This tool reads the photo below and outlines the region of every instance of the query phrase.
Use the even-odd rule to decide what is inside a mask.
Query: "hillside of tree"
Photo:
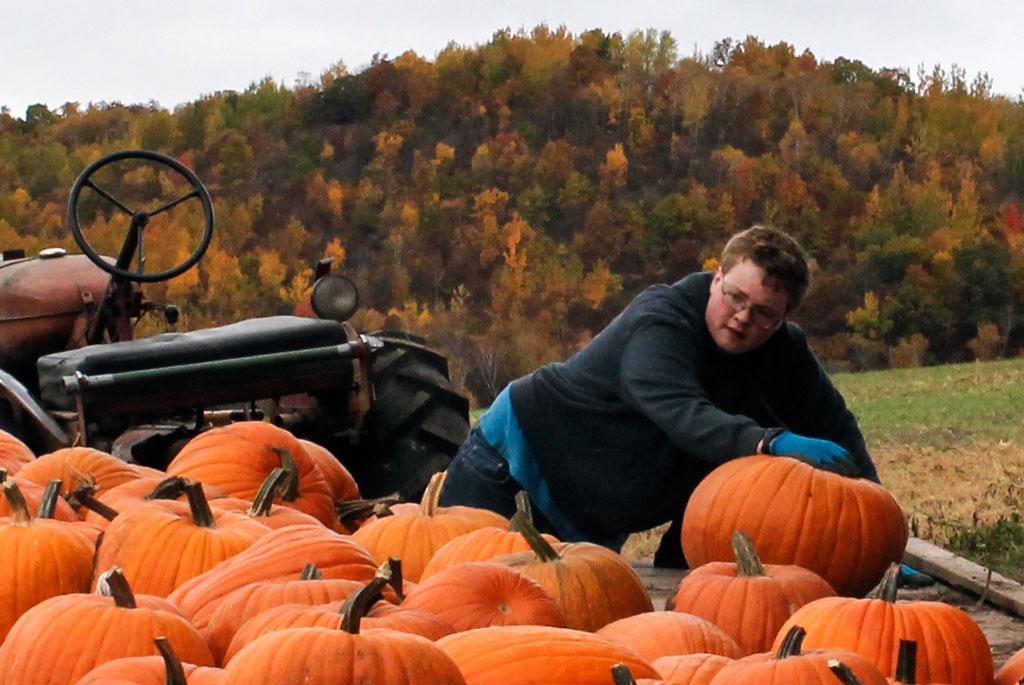
[[[900,70],[873,70],[852,58],[825,62],[784,43],[722,40],[710,54],[680,58],[672,36],[649,29],[624,36],[595,30],[578,35],[541,26],[529,32],[498,31],[484,46],[451,45],[430,60],[409,52],[393,58],[379,56],[359,74],[334,64],[318,80],[286,86],[265,78],[242,92],[215,92],[169,111],[152,104],[68,103],[56,111],[35,104],[21,118],[0,112],[0,248],[73,247],[64,219],[68,188],[81,170],[104,153],[127,148],[148,148],[179,157],[206,182],[215,200],[218,233],[201,266],[172,281],[147,288],[151,299],[179,304],[187,329],[289,310],[308,288],[316,260],[328,255],[361,289],[360,329],[401,328],[428,337],[452,358],[454,379],[485,405],[508,380],[577,349],[645,286],[713,266],[728,235],[755,223],[769,223],[797,235],[816,259],[815,284],[794,319],[807,330],[818,353],[831,368],[866,369],[1018,355],[1024,345],[1024,220],[1024,102],[992,94],[989,79],[939,67],[912,76]],[[172,261],[197,221],[184,211],[162,215],[146,248],[153,265]],[[125,226],[96,208],[85,231],[100,250],[115,251]],[[124,185],[161,181],[125,176]]]

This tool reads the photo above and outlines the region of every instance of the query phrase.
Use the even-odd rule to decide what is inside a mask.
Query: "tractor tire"
[[[423,340],[403,333],[384,332],[370,334],[384,341],[384,348],[375,355],[372,368],[373,402],[364,422],[363,438],[356,452],[357,458],[346,462],[357,481],[363,497],[380,497],[396,493],[405,501],[417,501],[433,474],[445,469],[467,436],[469,429],[469,404],[466,398],[454,391],[450,380],[447,359],[425,345]]]

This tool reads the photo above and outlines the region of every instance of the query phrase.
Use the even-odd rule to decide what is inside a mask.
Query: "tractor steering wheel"
[[[172,278],[186,271],[199,261],[210,244],[213,232],[213,207],[209,193],[194,172],[174,158],[160,153],[144,150],[128,150],[105,155],[85,168],[74,182],[69,195],[68,212],[69,226],[77,244],[93,263],[114,276],[137,282],[157,282]],[[152,210],[139,210],[130,208],[91,180],[93,175],[105,166],[127,159],[139,159],[169,167],[186,179],[191,189],[183,195],[167,202]],[[201,204],[204,216],[204,228],[197,247],[182,263],[161,272],[146,273],[143,245],[144,229],[150,218],[196,197]],[[95,251],[83,234],[78,215],[78,209],[81,192],[85,188],[89,188],[122,212],[131,217],[131,224],[116,261],[112,264]],[[138,254],[138,266],[134,270],[129,267]]]

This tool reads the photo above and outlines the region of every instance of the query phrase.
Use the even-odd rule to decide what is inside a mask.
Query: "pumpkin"
[[[295,482],[294,472],[283,468],[276,468],[266,478],[252,501],[234,497],[223,497],[211,503],[211,508],[215,510],[242,513],[272,529],[276,529],[291,525],[322,523],[312,516],[292,507],[277,505],[273,503],[280,487],[286,490]]]
[[[439,616],[458,631],[495,625],[515,625],[526,624],[565,627],[565,621],[556,604],[539,583],[507,566],[488,562],[472,562],[455,565],[441,571],[412,588],[402,605],[407,608],[424,610]]]
[[[67,502],[59,496],[51,500],[52,510],[45,515],[40,515],[39,510],[46,488],[39,484],[28,480],[8,479],[8,472],[0,467],[0,484],[8,482],[16,482],[19,490],[31,515],[43,518],[51,518],[64,521],[78,521],[79,519],[75,512]],[[12,511],[7,498],[0,497],[0,517],[12,516]]]
[[[125,657],[106,662],[89,671],[76,685],[109,685],[120,683],[135,685],[219,685],[223,679],[221,669],[181,663],[167,639],[159,636],[155,641],[161,656],[147,656]]]
[[[296,475],[293,486],[282,498],[283,503],[311,515],[327,526],[334,527],[336,519],[330,488],[318,466],[307,454],[299,441],[288,431],[266,422],[256,421],[243,421],[211,429],[189,440],[167,467],[167,475],[180,475],[218,488],[227,495],[251,501],[255,498],[267,476],[276,468],[294,469]]]
[[[300,438],[299,442],[303,447],[310,458],[316,463],[327,482],[333,498],[335,502],[358,500],[361,496],[358,486],[354,478],[348,470],[328,449],[314,442]]]
[[[478,561],[488,561],[496,557],[514,553],[530,551],[529,544],[513,521],[507,527],[487,526],[459,536],[445,543],[431,558],[422,572],[420,580],[425,580],[442,569],[462,563]],[[532,522],[529,500],[524,491],[516,495],[517,511],[521,511]],[[554,535],[542,534],[543,538],[552,544],[560,542]]]
[[[592,632],[614,620],[653,610],[653,604],[644,584],[630,564],[620,555],[604,547],[588,542],[549,544],[520,511],[513,515],[514,522],[531,546],[531,551],[495,557],[492,561],[514,568],[538,582],[553,599],[564,617],[567,627]]]
[[[660,657],[652,661],[652,665],[665,681],[674,685],[708,685],[717,673],[734,660],[720,655],[701,653],[696,654],[672,655]]]
[[[24,465],[35,459],[35,455],[29,447],[19,439],[7,431],[0,430],[0,468],[6,469],[8,474],[13,475]]]
[[[457,664],[469,685],[531,685],[538,682],[547,685],[607,685],[611,680],[609,669],[622,662],[638,678],[658,678],[657,674],[650,665],[631,651],[590,632],[546,626],[497,626],[454,633],[437,641],[437,645]]]
[[[498,514],[482,509],[462,506],[442,507],[438,506],[438,498],[444,482],[445,473],[441,472],[432,477],[418,506],[407,503],[391,506],[392,514],[368,522],[353,533],[353,538],[368,549],[379,565],[392,557],[401,559],[405,578],[418,583],[429,560],[442,545],[459,536],[485,526],[506,526],[509,520]]]
[[[684,510],[681,537],[684,554],[691,569],[713,561],[732,561],[731,533],[739,529],[750,536],[764,563],[802,566],[823,577],[840,595],[861,596],[876,586],[890,563],[901,559],[909,535],[905,517],[897,502],[883,487],[867,479],[849,478],[816,468],[790,457],[750,456],[732,460],[716,468],[696,487]]]
[[[141,593],[165,597],[185,582],[244,550],[268,532],[268,528],[244,515],[228,512],[212,513],[200,483],[190,483],[186,488],[188,503],[166,500],[153,500],[115,518],[109,525],[97,552],[96,568],[103,570],[118,566],[135,589]]]
[[[165,636],[183,661],[202,666],[213,666],[212,655],[195,628],[170,605],[158,597],[133,594],[120,571],[114,570],[104,576],[103,591],[109,594],[65,594],[48,599],[25,612],[14,625],[0,648],[0,682],[25,685],[71,685],[101,663],[125,656],[155,655],[159,653],[154,641],[156,637]]]
[[[661,656],[701,653],[716,654],[732,658],[740,657],[742,653],[736,642],[717,626],[700,617],[677,612],[654,611],[631,616],[614,621],[597,630],[596,634],[631,650],[650,663]]]
[[[711,681],[709,685],[734,685],[739,682],[748,685],[835,685],[838,681],[830,666],[830,662],[840,662],[849,668],[863,685],[887,685],[886,679],[869,660],[852,652],[836,649],[802,651],[803,629],[797,626],[788,632],[777,652],[751,655],[735,661],[721,669]]]
[[[769,650],[779,630],[795,609],[812,600],[836,594],[833,588],[824,580],[811,571],[794,565],[762,564],[751,540],[741,530],[732,534],[732,544],[736,562],[712,562],[694,569],[681,580],[670,603],[674,610],[703,617],[721,628],[736,641],[745,655]]]
[[[316,627],[337,628],[343,620],[349,620],[358,603],[372,602],[369,609],[357,609],[364,612],[359,622],[360,630],[384,628],[418,635],[433,641],[454,632],[452,626],[439,617],[424,611],[397,606],[385,601],[371,602],[380,596],[384,585],[390,582],[386,565],[381,567],[376,577],[344,600],[315,605],[282,604],[265,610],[246,620],[235,633],[225,653],[224,663],[229,662],[242,648],[264,635],[277,630],[301,627]],[[369,600],[358,593],[370,594]]]
[[[879,590],[879,598],[854,599],[838,597],[824,598],[810,602],[797,610],[782,628],[778,640],[794,625],[803,626],[807,632],[805,644],[813,648],[839,648],[853,651],[870,660],[888,677],[894,677],[900,640],[911,640],[917,643],[917,681],[921,683],[955,683],[959,685],[992,685],[994,667],[989,645],[983,632],[965,612],[949,604],[931,601],[896,601],[900,564],[894,563],[886,573]]]
[[[366,550],[348,536],[341,535],[317,523],[316,525],[294,525],[269,532],[244,551],[183,584],[167,597],[200,629],[205,629],[218,605],[231,592],[250,583],[266,580],[286,580],[297,579],[307,563],[315,564],[325,578],[345,578],[353,580],[368,580],[374,576],[377,566]]]
[[[93,496],[80,500],[85,506],[84,520],[105,529],[107,525],[116,515],[127,512],[145,503],[155,500],[182,500],[185,496],[185,487],[188,483],[187,479],[178,476],[166,477],[143,476],[120,484],[114,487],[98,492]],[[212,500],[224,497],[223,493],[214,488],[204,485],[203,490],[207,499]],[[84,492],[78,491],[72,495],[81,498]],[[96,503],[104,506],[97,508]]]
[[[433,643],[421,636],[385,629],[378,629],[360,633],[360,624],[368,609],[379,597],[382,579],[377,578],[353,596],[339,628],[289,628],[270,632],[243,647],[226,666],[224,685],[250,685],[254,683],[301,683],[307,685],[328,685],[374,683],[385,685],[465,685],[465,680],[454,662]]]
[[[1024,678],[1024,649],[1021,649],[1011,656],[995,675],[995,685],[1018,685]]]
[[[624,664],[619,663],[611,668],[612,682],[616,685],[663,685],[667,682],[660,679],[642,678],[638,680],[634,678],[629,668]]]
[[[71,593],[87,592],[92,574],[93,546],[68,523],[49,519],[33,519],[17,484],[13,480],[3,483],[4,498],[12,517],[0,520],[0,565],[4,570],[0,577],[0,643],[23,613],[50,597]]]
[[[348,598],[365,585],[360,581],[339,578],[323,580],[322,573],[313,564],[307,564],[297,580],[274,580],[251,583],[237,589],[225,596],[213,613],[206,628],[201,632],[207,640],[218,663],[224,663],[223,657],[232,638],[242,624],[255,615],[267,609],[284,604],[317,605]]]
[[[81,486],[88,486],[90,492],[101,492],[140,477],[137,468],[102,451],[87,447],[72,447],[59,449],[53,452],[42,455],[30,463],[23,466],[18,473],[19,479],[30,480],[44,487],[51,481],[59,479],[62,483],[62,494],[69,495]],[[74,508],[84,515],[81,506]]]

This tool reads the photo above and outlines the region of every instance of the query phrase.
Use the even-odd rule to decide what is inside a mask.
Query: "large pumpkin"
[[[674,685],[708,685],[717,673],[734,660],[720,655],[702,653],[659,657],[653,661],[652,665],[665,681]]]
[[[802,651],[803,630],[797,626],[788,632],[776,654],[763,653],[745,657],[723,667],[711,681],[711,685],[832,685],[840,682],[831,667],[840,664],[846,667],[862,685],[888,685],[884,676],[869,660],[855,653],[839,649],[830,649]]]
[[[54,480],[60,480],[62,484],[62,493],[67,495],[80,488],[86,487],[91,491],[101,492],[140,477],[139,468],[120,460],[105,452],[87,447],[63,448],[41,456],[25,465],[18,472],[19,479],[32,481],[44,487]]]
[[[720,628],[703,618],[679,612],[652,611],[616,620],[597,630],[596,634],[631,650],[649,662],[664,656],[687,654],[715,654],[733,658],[742,656],[741,650],[735,641]]]
[[[154,642],[157,637],[166,637],[182,661],[202,666],[213,666],[213,659],[208,648],[194,627],[165,601],[156,597],[143,595],[135,596],[119,572],[107,575],[105,586],[109,586],[111,595],[91,594],[66,594],[48,599],[29,610],[16,622],[0,648],[0,682],[24,685],[71,685],[99,664],[121,657],[160,654]]]
[[[13,435],[0,429],[0,468],[6,469],[9,474],[13,475],[24,465],[33,460],[35,456],[31,449],[20,440]]]
[[[8,480],[3,486],[4,500],[8,502],[12,517],[8,519],[0,519],[0,567],[4,568],[0,576],[0,643],[23,613],[50,597],[71,593],[82,593],[88,590],[92,572],[93,549],[87,540],[68,523],[50,519],[33,519],[16,483]]]
[[[589,632],[545,626],[499,626],[456,633],[437,640],[437,645],[453,659],[464,675],[468,685],[530,685],[541,683],[548,685],[608,685],[611,681],[610,669],[618,663],[624,663],[636,678],[659,678],[653,667],[630,650]]]
[[[811,648],[835,648],[853,651],[870,660],[888,677],[895,677],[901,639],[917,642],[917,665],[916,680],[920,683],[955,683],[959,685],[992,685],[994,667],[989,645],[983,632],[965,612],[946,603],[931,601],[896,601],[900,564],[893,564],[887,572],[880,587],[879,599],[854,599],[839,597],[828,597],[810,602],[795,612],[780,631],[776,644],[782,640],[785,632],[794,626],[801,626],[807,630],[805,645]]]
[[[219,685],[222,681],[222,669],[182,663],[177,657],[166,638],[160,637],[155,640],[161,656],[146,656],[124,657],[105,662],[88,672],[76,685],[157,685]]]
[[[313,516],[329,527],[334,527],[336,520],[330,487],[315,461],[308,456],[302,445],[290,432],[266,422],[246,421],[215,428],[200,434],[189,441],[168,465],[167,475],[180,475],[215,487],[230,496],[250,500],[255,498],[267,476],[276,468],[284,467],[295,471],[291,492],[283,497],[288,505]]]
[[[683,578],[670,602],[674,610],[703,617],[721,628],[737,642],[745,655],[768,651],[780,628],[796,609],[810,601],[835,594],[833,587],[812,571],[793,565],[762,564],[752,542],[746,535],[738,531],[732,537],[736,563],[712,562],[696,568]]]
[[[795,459],[782,457],[752,456],[732,460],[715,469],[692,493],[684,513],[681,536],[684,554],[691,569],[713,561],[732,561],[731,534],[740,530],[750,536],[764,563],[800,565],[823,577],[840,595],[862,596],[877,585],[889,564],[901,559],[909,535],[905,517],[897,502],[883,487],[866,479],[848,478],[816,468]]]
[[[353,534],[353,538],[368,549],[379,565],[393,557],[401,560],[403,573],[408,580],[418,582],[430,558],[446,543],[459,536],[486,526],[508,526],[508,519],[496,513],[483,509],[461,506],[440,507],[438,501],[446,473],[442,472],[433,476],[419,505],[404,503],[391,507],[392,515],[378,518],[362,526]]]

